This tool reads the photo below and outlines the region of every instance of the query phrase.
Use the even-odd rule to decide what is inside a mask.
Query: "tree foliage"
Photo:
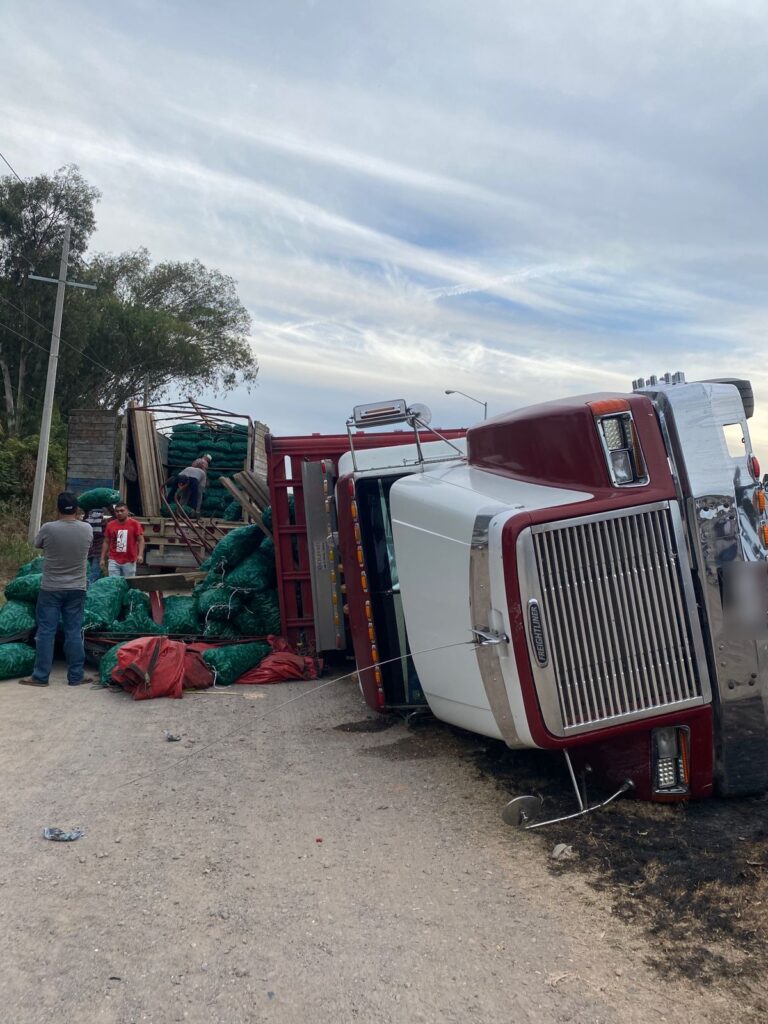
[[[11,176],[0,178],[0,372],[3,398],[0,425],[10,437],[35,429],[44,389],[56,287],[28,279],[33,267],[41,275],[57,278],[64,225],[71,223],[70,279],[97,285],[96,292],[67,288],[56,391],[61,414],[79,406],[122,407],[129,399],[147,394],[157,400],[173,385],[199,392],[202,388],[227,392],[240,382],[254,383],[259,368],[248,339],[251,318],[239,299],[234,279],[195,260],[154,264],[145,248],[119,255],[96,254],[83,259],[96,224],[94,208],[100,196],[73,165],[20,183]]]

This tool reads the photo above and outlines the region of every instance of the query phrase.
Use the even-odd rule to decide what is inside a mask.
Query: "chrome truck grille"
[[[649,506],[533,527],[528,542],[532,546],[533,562],[528,558],[529,603],[526,625],[541,706],[548,726],[560,735],[583,731],[609,723],[654,715],[675,708],[701,703],[710,696],[698,623],[690,613],[693,597],[678,510],[665,502]]]

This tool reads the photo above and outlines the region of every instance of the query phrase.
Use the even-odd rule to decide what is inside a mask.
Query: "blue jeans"
[[[108,561],[108,576],[111,577],[121,576],[127,578],[135,577],[136,571],[137,563],[120,563],[110,558]]]
[[[174,490],[174,497],[179,500],[178,492],[182,489],[182,496],[181,501],[195,511],[199,511],[199,507],[201,503],[202,493],[197,479],[180,474],[177,479],[176,486]],[[186,493],[185,495],[183,485],[186,485]]]
[[[87,571],[88,581],[88,587],[92,583],[101,578],[100,555],[97,555],[89,558]]]
[[[68,668],[68,682],[77,683],[81,681],[84,674],[85,656],[82,632],[82,625],[86,591],[80,590],[45,591],[40,590],[36,608],[37,622],[36,645],[36,657],[32,677],[46,683],[52,667],[55,637],[60,616],[63,624],[65,656]]]

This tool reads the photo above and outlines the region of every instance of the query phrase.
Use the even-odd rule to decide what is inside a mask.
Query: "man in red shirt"
[[[136,575],[137,564],[143,564],[145,543],[143,527],[139,522],[131,517],[126,505],[122,503],[115,506],[115,518],[109,521],[104,529],[104,538],[101,554],[101,571],[108,571],[109,576],[132,577]]]

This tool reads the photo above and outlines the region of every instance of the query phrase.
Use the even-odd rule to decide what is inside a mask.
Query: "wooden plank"
[[[268,493],[266,489],[254,475],[246,472],[236,473],[234,477],[235,482],[244,490],[255,504],[263,511],[270,503]]]
[[[160,591],[181,591],[190,589],[201,579],[205,577],[206,573],[196,570],[170,573],[156,575],[143,575],[127,579],[128,587],[145,592]]]
[[[160,495],[162,484],[159,453],[152,414],[143,409],[131,408],[131,415],[135,459],[136,463],[143,511],[146,515],[160,515]]]
[[[228,478],[222,477],[219,481],[225,488],[260,528],[265,535],[271,539],[273,539],[272,533],[269,529],[263,522],[261,510],[251,501],[248,495],[239,490],[235,484]]]

